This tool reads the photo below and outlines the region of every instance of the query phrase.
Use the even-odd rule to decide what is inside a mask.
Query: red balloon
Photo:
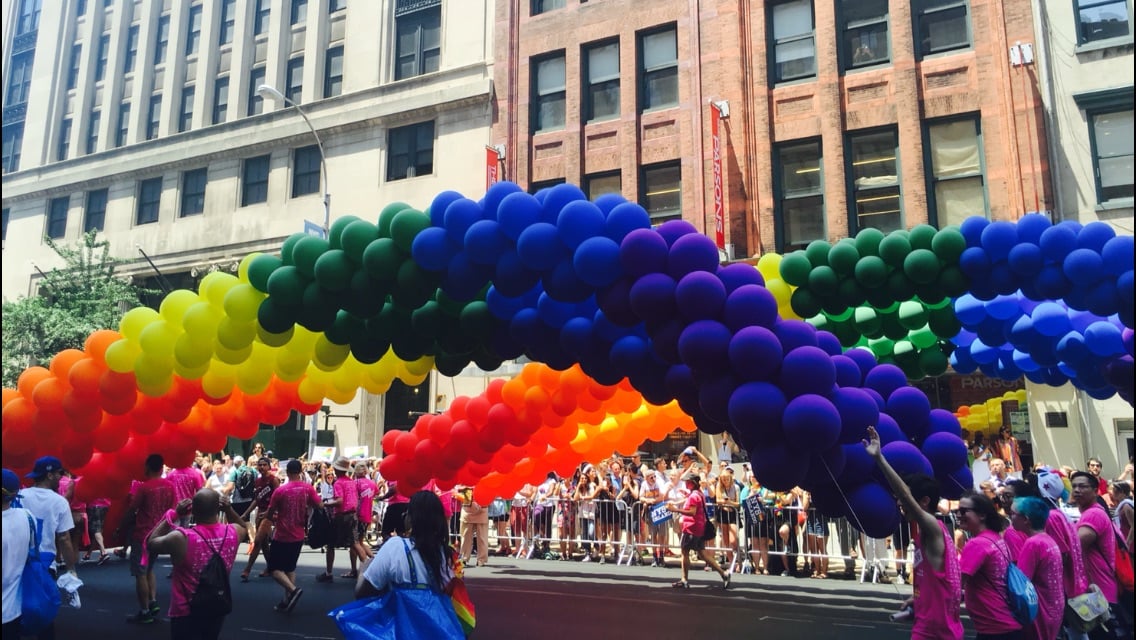
[[[108,414],[93,434],[93,444],[96,450],[105,453],[110,453],[119,450],[128,440],[133,421],[129,416]]]
[[[490,408],[490,403],[488,399],[479,396],[470,400],[466,406],[466,414],[467,418],[471,423],[480,428],[484,426],[488,418],[488,412]]]
[[[394,454],[395,443],[400,433],[398,430],[389,430],[383,434],[381,441],[381,447],[384,453],[388,455]]]
[[[452,439],[444,445],[441,450],[440,461],[443,466],[451,471],[455,471],[459,469],[468,461],[468,457],[464,449],[460,446],[456,440]]]
[[[5,450],[9,445],[8,434],[10,429],[21,428],[31,430],[37,419],[38,410],[35,404],[29,399],[21,396],[5,404],[2,410],[2,418]]]
[[[133,373],[122,373],[106,370],[100,377],[100,391],[104,398],[121,398],[130,397],[133,402],[137,387],[135,378]]]
[[[116,415],[123,415],[129,413],[134,407],[139,393],[135,391],[128,395],[118,396],[104,396],[102,402],[103,409],[107,414]]]
[[[421,440],[416,444],[414,452],[414,458],[417,465],[431,472],[439,465],[441,454],[441,447],[433,441],[428,440]]]
[[[237,439],[244,440],[254,438],[258,432],[261,424],[257,422],[237,422],[232,430],[222,430],[222,433],[226,433]]]
[[[497,378],[490,382],[484,393],[485,398],[489,401],[491,405],[496,405],[502,402],[502,390],[507,381],[502,378]]]
[[[68,437],[66,446],[62,447],[60,458],[66,469],[75,469],[85,466],[94,454],[93,443],[93,435],[89,434],[73,434]]]
[[[36,447],[36,441],[34,429],[31,425],[8,426],[6,419],[3,434],[3,454],[5,462],[5,466],[9,466],[7,461],[10,456],[20,457],[30,455]]]
[[[466,407],[470,399],[465,396],[459,396],[452,401],[447,411],[455,420],[465,419],[466,415]]]
[[[402,461],[396,454],[389,454],[380,461],[380,473],[385,478],[396,481],[402,478],[403,472],[403,466]]]
[[[413,458],[415,448],[418,440],[412,433],[403,431],[399,434],[394,447],[395,453],[404,459],[408,459]]]
[[[450,439],[450,434],[453,424],[452,418],[446,414],[441,414],[434,417],[429,426],[429,436],[441,446],[446,444]]]
[[[450,433],[451,441],[456,443],[461,449],[466,450],[476,448],[477,434],[473,426],[467,420],[459,420],[454,423]]]

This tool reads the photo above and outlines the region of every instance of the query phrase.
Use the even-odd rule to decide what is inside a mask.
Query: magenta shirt
[[[163,478],[153,478],[140,484],[132,497],[132,505],[137,507],[135,523],[132,533],[132,540],[140,542],[144,541],[151,531],[164,516],[167,510],[174,508],[177,503],[173,487],[169,481]]]
[[[1082,551],[1086,576],[1089,583],[1097,585],[1109,603],[1118,603],[1118,590],[1114,572],[1116,544],[1114,529],[1107,512],[1095,502],[1088,510],[1083,511],[1077,525],[1078,529],[1088,527],[1096,533],[1097,539],[1092,547]]]
[[[705,499],[701,491],[695,490],[688,495],[684,503],[683,510],[695,509],[695,515],[681,515],[681,529],[682,533],[689,534],[697,537],[703,535],[706,520],[705,509]]]
[[[354,479],[346,476],[336,478],[337,479],[333,486],[333,495],[342,501],[335,508],[335,513],[340,514],[353,513],[357,510],[359,499],[358,489]]]
[[[73,479],[67,476],[62,476],[57,490],[59,494],[65,496],[68,488],[72,484],[76,485],[76,493],[77,491],[78,479]],[[85,511],[87,506],[85,502],[77,500],[74,492],[72,496],[69,500],[69,506],[72,511]]]
[[[1024,628],[1026,638],[1032,640],[1051,640],[1057,637],[1063,617],[1065,604],[1063,580],[1062,557],[1056,542],[1048,535],[1043,532],[1026,538],[1021,548],[1017,562],[1020,569],[1034,584],[1038,597],[1038,614],[1034,621]]]
[[[388,488],[395,491],[394,495],[387,500],[388,504],[398,504],[409,503],[410,498],[397,491],[397,481],[390,481],[388,484]]]
[[[921,535],[914,535],[915,549],[913,563],[913,584],[915,621],[912,630],[912,638],[942,640],[959,640],[963,637],[964,631],[960,616],[961,578],[958,556],[955,552],[952,538],[944,524],[939,521],[944,547],[944,558],[942,570],[936,571],[924,560]]]
[[[1002,537],[1010,551],[1012,561],[1018,561],[1020,552],[1027,539],[1027,535],[1012,528],[1003,531]]]
[[[200,471],[193,467],[184,468],[172,470],[166,475],[166,479],[170,482],[174,489],[176,501],[179,502],[184,499],[192,499],[195,493],[204,486],[205,480]]]
[[[962,550],[960,565],[961,573],[969,578],[964,593],[966,608],[977,632],[988,634],[1000,634],[1015,631],[1022,628],[1010,612],[1006,597],[1006,585],[1005,576],[1010,560],[1010,551],[1004,540],[995,532],[988,530],[969,540]]]
[[[173,566],[170,602],[168,613],[170,618],[190,616],[189,603],[197,589],[199,578],[215,549],[220,554],[227,570],[231,571],[239,545],[239,537],[235,525],[214,524],[210,525],[198,525],[192,528],[180,529],[187,539],[187,553],[182,562]]]
[[[1066,599],[1081,595],[1087,591],[1087,582],[1081,545],[1073,525],[1060,509],[1056,508],[1050,510],[1046,524],[1045,531],[1056,543],[1062,555],[1063,563],[1063,585]]]
[[[273,540],[286,543],[301,542],[305,539],[309,508],[314,508],[321,505],[321,500],[313,486],[301,481],[284,483],[272,493],[269,505],[269,512],[273,514],[275,529]]]
[[[358,517],[361,522],[368,523],[373,522],[373,504],[377,486],[374,482],[365,477],[355,479],[358,492]]]

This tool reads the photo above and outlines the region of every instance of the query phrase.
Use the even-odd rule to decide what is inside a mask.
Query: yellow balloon
[[[324,387],[310,378],[306,378],[300,382],[297,389],[297,393],[300,399],[306,404],[314,404],[321,403],[325,396],[325,392]]]
[[[225,296],[231,288],[239,284],[239,280],[235,276],[219,271],[215,271],[206,275],[199,284],[199,290],[201,297],[205,298],[211,304],[218,307],[223,307]]]
[[[357,388],[349,391],[341,391],[333,387],[328,389],[327,398],[334,402],[334,403],[343,405],[351,403],[354,399],[357,392]]]
[[[139,379],[135,381],[140,392],[150,397],[162,397],[172,389],[173,379],[172,375],[168,375],[163,378],[159,378],[146,381]]]
[[[761,256],[757,263],[757,268],[767,283],[771,280],[776,279],[780,279],[779,267],[783,257],[780,253],[766,253]]]
[[[173,363],[172,359],[166,358],[155,357],[143,351],[136,359],[134,365],[134,370],[136,379],[140,384],[144,382],[149,384],[154,385],[170,377],[172,373]]]
[[[434,364],[434,356],[423,356],[422,358],[406,363],[406,371],[410,374],[414,376],[422,374],[428,374],[431,369],[432,371]]]
[[[314,351],[314,346],[318,338],[323,335],[311,331],[299,325],[293,326],[293,336],[285,346],[288,350],[303,354],[310,358]]]
[[[132,340],[137,341],[145,328],[152,323],[158,321],[161,317],[157,311],[147,307],[136,307],[126,312],[120,322],[119,329],[123,337]]]
[[[254,252],[245,256],[240,262],[237,275],[238,279],[241,283],[249,283],[248,272],[249,268],[253,260],[263,254],[260,252]]]
[[[113,371],[120,373],[132,372],[136,358],[141,354],[141,350],[136,343],[125,339],[120,339],[109,346],[106,351],[105,358],[108,368]]]
[[[345,362],[350,353],[350,349],[349,345],[339,345],[332,343],[324,336],[320,335],[316,341],[313,352],[313,363],[322,369],[330,371],[337,369]]]
[[[422,384],[428,377],[429,373],[415,374],[408,373],[399,376],[399,379],[408,386],[416,386]]]
[[[216,334],[218,343],[228,349],[235,351],[240,351],[251,345],[256,337],[256,326],[250,322],[239,322],[230,317],[224,317],[218,325]]]
[[[239,350],[232,350],[224,346],[218,341],[213,344],[215,359],[230,365],[238,365],[246,361],[252,350],[251,343]]]
[[[193,370],[204,367],[208,369],[208,364],[213,355],[213,342],[198,340],[188,333],[182,333],[177,339],[174,346],[173,355],[177,364],[185,368]]]
[[[206,364],[191,368],[183,365],[175,359],[173,366],[173,372],[182,378],[188,380],[198,380],[208,372],[209,368],[208,361]]]
[[[232,391],[234,383],[234,379],[229,377],[219,375],[211,370],[201,378],[203,392],[210,397],[216,399],[224,398],[229,395]]]
[[[251,360],[238,368],[236,380],[236,384],[241,391],[248,395],[258,395],[264,392],[268,387],[272,378],[272,373],[270,369],[253,366]]]
[[[332,385],[334,389],[342,393],[354,392],[360,385],[358,376],[352,375],[352,371],[345,368],[341,368],[335,371],[332,377]]]
[[[138,341],[143,352],[155,357],[164,358],[169,358],[173,356],[175,344],[178,338],[179,330],[165,320],[159,320],[150,324],[141,332]]]
[[[197,294],[190,290],[180,289],[171,292],[165,296],[161,302],[159,310],[160,315],[167,321],[176,325],[180,324],[183,316],[189,307],[201,300]]]
[[[224,316],[219,310],[213,307],[207,302],[202,301],[192,305],[187,309],[182,318],[181,323],[186,333],[192,334],[195,340],[208,340],[212,341],[215,336],[218,326]]]
[[[286,349],[280,349],[275,352],[275,364],[274,369],[277,374],[283,378],[295,380],[302,376],[306,371],[310,362],[309,358]]]
[[[251,323],[257,319],[257,314],[260,304],[268,296],[256,290],[251,284],[240,283],[229,289],[224,298],[223,305],[226,314],[235,321],[245,323]]]

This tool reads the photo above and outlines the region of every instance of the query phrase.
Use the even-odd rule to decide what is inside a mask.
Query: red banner
[[[722,145],[720,129],[721,114],[719,108],[711,103],[711,131],[713,160],[712,164],[713,170],[713,185],[715,236],[717,247],[721,250],[725,250],[725,241],[724,226],[725,222],[722,168]]]
[[[486,173],[486,190],[498,181],[499,156],[497,150],[491,147],[486,147],[486,163],[485,167]]]

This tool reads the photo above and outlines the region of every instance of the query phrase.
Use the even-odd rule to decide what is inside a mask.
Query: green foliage
[[[108,242],[96,239],[96,231],[86,233],[76,246],[62,246],[49,239],[44,241],[62,259],[64,266],[48,271],[40,283],[38,295],[3,303],[3,329],[2,333],[3,387],[15,388],[19,374],[29,366],[39,365],[46,366],[57,352],[70,348],[81,348],[88,335],[98,329],[116,328],[124,312],[140,304],[140,297],[152,292],[137,287],[114,274],[120,261],[110,256]]]

